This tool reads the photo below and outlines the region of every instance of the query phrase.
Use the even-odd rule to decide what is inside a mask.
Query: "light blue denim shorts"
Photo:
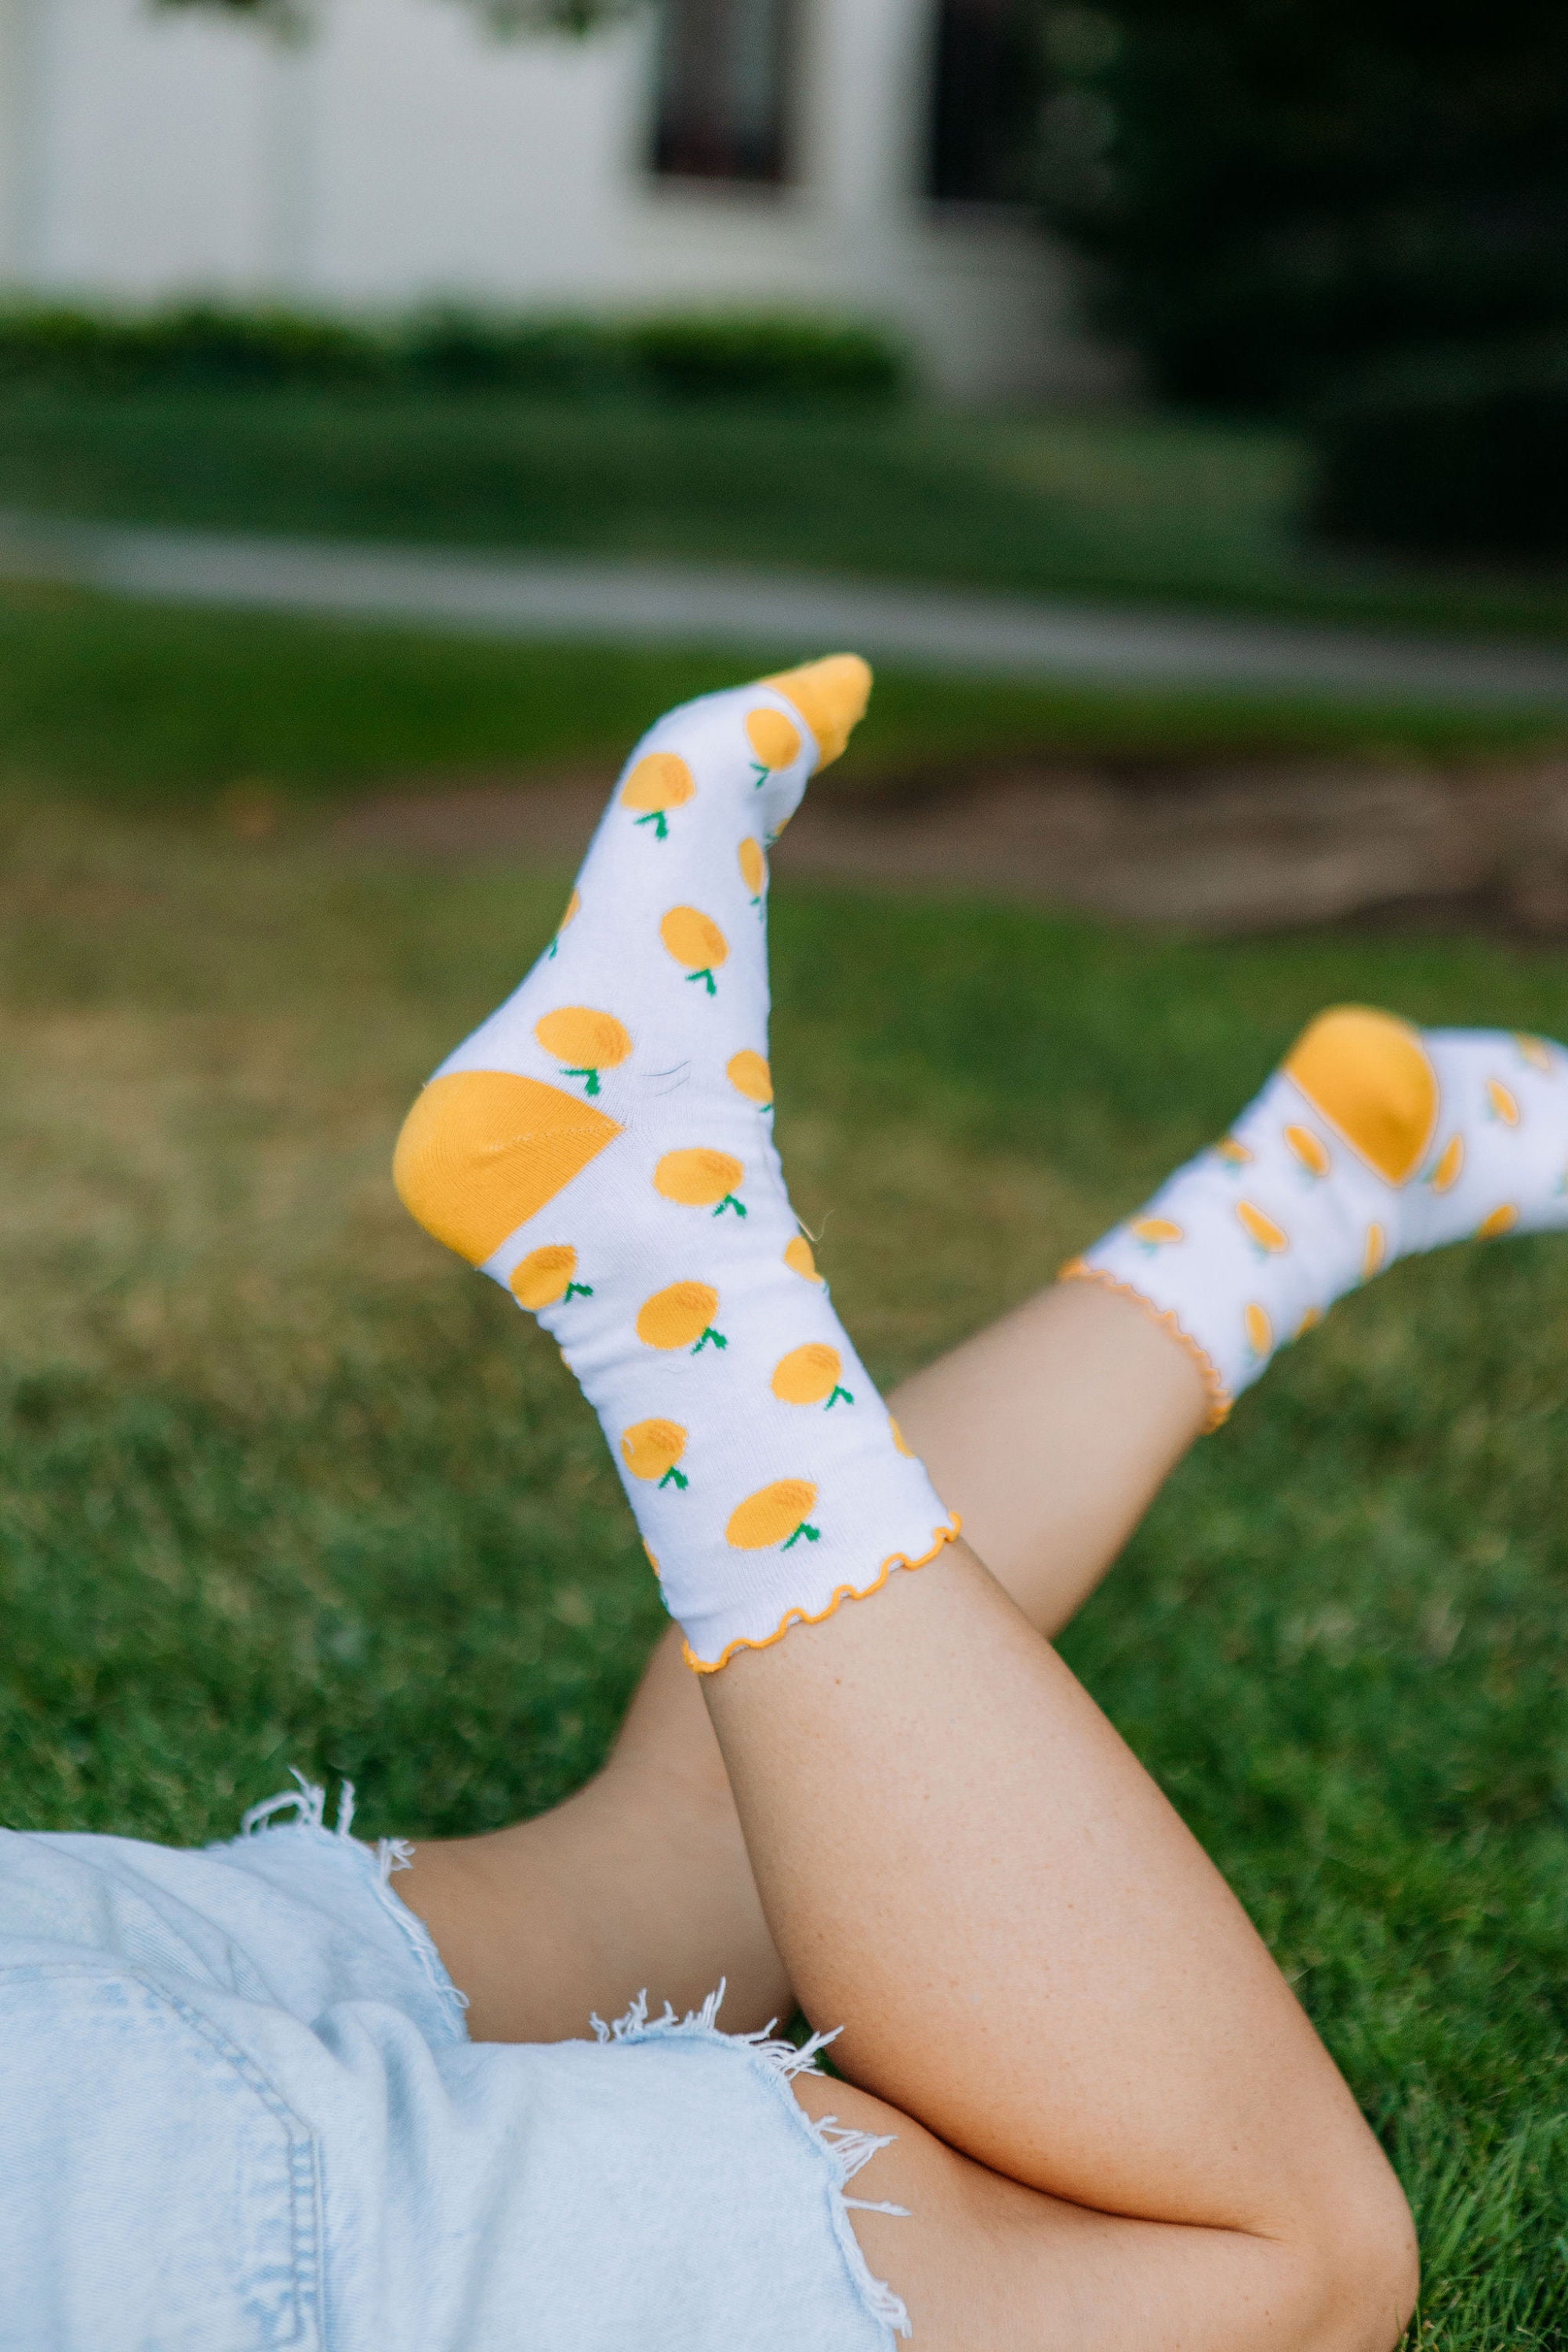
[[[5,2352],[888,2352],[908,2326],[900,2300],[869,2276],[848,2221],[847,2184],[881,2142],[808,2122],[788,2087],[805,2058],[790,2044],[720,2033],[712,2000],[696,2017],[648,2019],[644,2003],[593,2039],[544,2045],[476,2044],[427,1933],[388,1884],[405,1850],[324,1828],[321,1790],[258,1807],[235,1842],[194,1853],[107,1836],[0,1832],[0,2345]]]

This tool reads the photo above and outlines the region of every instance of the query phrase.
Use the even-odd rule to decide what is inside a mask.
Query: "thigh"
[[[466,1840],[420,1842],[396,1891],[429,1928],[447,1970],[469,2001],[468,2029],[480,2041],[552,2042],[584,2034],[591,2012],[612,2017],[646,1990],[658,2009],[667,1999],[678,2012],[699,2008],[721,1979],[727,1985],[723,2021],[732,2030],[759,2028],[791,2012],[795,2001],[763,1915],[727,1778],[694,1675],[684,1665],[675,1630],[658,1645],[605,1769],[547,1815]]]
[[[795,2078],[795,2095],[808,2116],[889,2139],[851,2184],[851,2223],[868,2267],[907,2306],[916,2352],[1124,2352],[1133,2344],[1142,2352],[1250,2352],[1259,2340],[1338,2345],[1308,2269],[1291,2251],[1244,2233],[1184,2226],[1095,2211],[1025,2188],[958,2153],[890,2105],[846,2083],[812,2074]],[[902,2215],[870,2210],[883,2203],[905,2209]]]

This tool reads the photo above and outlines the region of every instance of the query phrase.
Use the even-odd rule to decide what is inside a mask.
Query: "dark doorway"
[[[1016,0],[937,0],[927,194],[942,201],[997,204],[1022,203],[1030,197],[1039,91],[1037,47],[1026,10]]]
[[[789,173],[789,91],[795,48],[794,0],[665,0],[660,16],[658,83],[653,166],[661,174],[740,184],[779,184],[788,179]]]

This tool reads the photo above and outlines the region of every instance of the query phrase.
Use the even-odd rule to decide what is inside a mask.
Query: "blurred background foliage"
[[[1568,544],[1568,13],[1542,0],[1504,0],[1485,11],[1445,0],[1121,0],[1111,7],[1048,9],[1037,19],[1038,187],[1047,215],[1094,265],[1100,318],[1135,349],[1152,389],[1173,400],[1306,414],[1318,449],[1318,527],[1343,538],[1460,551],[1552,554]]]
[[[1301,403],[1368,362],[1422,349],[1531,342],[1568,325],[1568,14],[1542,0],[1503,0],[1487,9],[1439,0],[1120,0],[1113,8],[1049,10],[1043,18],[1039,71],[1046,89],[1041,162],[1047,210],[1101,265],[1104,311],[1136,344],[1156,389],[1179,398],[1251,405]]]

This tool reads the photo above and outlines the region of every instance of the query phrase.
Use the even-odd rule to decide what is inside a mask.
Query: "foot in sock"
[[[1568,1227],[1568,1051],[1537,1037],[1479,1030],[1419,1030],[1383,1012],[1343,1006],[1320,1015],[1226,1138],[1176,1172],[1142,1211],[1064,1269],[1064,1277],[1096,1280],[1130,1293],[1158,1314],[1196,1355],[1210,1390],[1215,1424],[1236,1396],[1259,1376],[1278,1347],[1312,1327],[1338,1297],[1397,1258],[1463,1239]]]
[[[538,1315],[596,1410],[691,1664],[707,1671],[930,1558],[957,1529],[908,1451],[839,1324],[790,1205],[772,1133],[765,915],[768,849],[799,803],[809,774],[840,752],[867,700],[870,672],[854,656],[841,656],[671,711],[638,744],[610,798],[554,941],[519,988],[438,1069],[412,1109],[397,1145],[395,1181],[414,1217]]]

